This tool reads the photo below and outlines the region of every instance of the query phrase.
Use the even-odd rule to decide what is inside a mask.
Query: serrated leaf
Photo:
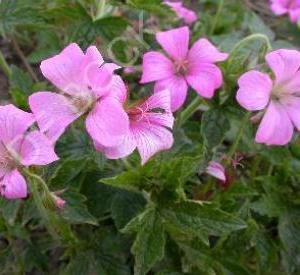
[[[78,193],[74,192],[68,192],[63,195],[63,198],[66,202],[64,208],[62,212],[62,216],[68,221],[73,224],[83,224],[85,223],[93,225],[98,225],[98,223],[95,217],[90,214],[88,210],[86,204],[85,206],[86,197]]]
[[[157,210],[153,207],[151,207],[135,218],[124,228],[123,232],[137,232],[136,237],[131,250],[135,257],[135,275],[143,275],[147,273],[154,265],[156,263],[162,259],[164,255],[164,251],[165,247],[166,237],[162,221],[160,216]]]
[[[111,211],[112,217],[116,225],[119,229],[123,228],[128,222],[140,212],[142,211],[146,203],[146,201],[144,197],[140,194],[131,192],[123,191],[118,191],[118,193],[114,196],[112,200]]]
[[[283,263],[285,269],[288,274],[298,274],[300,271],[300,245],[299,247],[300,241],[300,208],[293,208],[295,209],[290,209],[282,214],[279,219],[279,225],[278,227],[280,239],[283,245],[283,248],[281,252]]]
[[[17,214],[21,204],[21,201],[17,200],[8,200],[1,198],[0,199],[0,211],[3,217],[9,225],[14,225],[15,221],[17,217]]]
[[[168,16],[174,16],[174,14],[170,8],[164,4],[163,4],[162,0],[128,0],[127,3],[131,6],[137,9],[138,9],[161,16],[167,17]]]
[[[224,137],[226,133],[230,129],[230,125],[228,120],[224,114],[224,111],[219,109],[211,109],[213,110],[206,111],[203,116],[201,124],[201,132],[203,136],[205,144],[207,148],[211,149],[220,144],[224,138]]]
[[[168,226],[175,230],[179,230],[188,236],[190,235],[199,236],[208,234],[216,236],[221,236],[229,233],[233,231],[242,229],[246,227],[246,224],[240,219],[236,217],[221,210],[217,209],[212,205],[206,204],[202,204],[192,201],[186,201],[181,203],[175,204],[161,211],[163,217]]]

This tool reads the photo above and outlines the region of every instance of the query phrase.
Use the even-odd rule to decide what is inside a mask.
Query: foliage
[[[205,101],[189,120],[174,127],[175,144],[170,152],[160,153],[145,165],[141,167],[136,153],[125,160],[112,161],[95,152],[89,139],[82,131],[82,121],[78,121],[63,136],[56,148],[61,160],[47,168],[38,170],[47,183],[50,190],[57,191],[66,202],[64,209],[52,209],[47,203],[47,198],[43,198],[53,235],[41,217],[31,195],[27,200],[9,201],[0,198],[0,274],[94,274],[104,275],[149,274],[163,275],[196,274],[300,274],[300,148],[298,135],[289,146],[279,148],[254,144],[254,126],[244,120],[245,114],[234,100],[237,88],[236,83],[239,76],[249,69],[263,67],[264,57],[270,46],[278,48],[282,45],[293,48],[300,47],[299,31],[284,19],[277,25],[278,19],[263,18],[244,4],[249,1],[232,0],[224,2],[220,10],[219,0],[185,1],[198,11],[200,18],[192,28],[193,40],[207,36],[222,50],[230,53],[230,58],[221,65],[225,78],[223,87],[211,101]],[[12,101],[21,108],[28,109],[27,98],[32,92],[50,89],[39,74],[38,66],[42,60],[57,53],[70,42],[76,42],[85,48],[91,44],[95,44],[108,61],[134,67],[137,71],[131,75],[124,75],[132,92],[131,96],[148,94],[147,88],[139,88],[141,56],[150,48],[157,48],[154,34],[159,30],[169,29],[180,24],[172,11],[159,0],[116,0],[112,1],[88,0],[0,0],[0,33],[4,42],[15,38],[25,53],[27,62],[37,74],[39,81],[35,81],[18,59],[10,66],[9,89]],[[218,159],[226,155],[230,182],[225,186],[203,173],[210,159]],[[236,153],[243,155],[242,165],[233,168],[230,164]],[[182,118],[185,109],[196,95],[191,93],[190,100],[176,117]],[[235,142],[241,126],[244,130],[240,140]],[[291,33],[289,40],[284,40],[285,33]]]

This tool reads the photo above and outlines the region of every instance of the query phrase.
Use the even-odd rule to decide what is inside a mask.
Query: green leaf
[[[17,200],[8,200],[1,198],[0,199],[0,211],[3,217],[9,225],[14,225],[19,209],[20,209],[21,201]]]
[[[250,13],[246,18],[245,23],[249,28],[252,33],[261,33],[266,35],[270,40],[274,40],[275,38],[275,34],[268,25],[266,25],[262,18],[257,15],[254,13]]]
[[[127,3],[131,6],[137,9],[143,10],[163,17],[170,17],[174,16],[174,14],[169,7],[164,4],[163,4],[162,0],[127,0]]]
[[[131,170],[133,171],[127,171],[120,174],[114,177],[101,179],[100,182],[110,186],[125,189],[131,191],[135,191],[140,189],[142,185],[142,177],[141,173],[138,172],[140,171]]]
[[[216,109],[211,109],[213,110],[206,111],[203,116],[201,126],[201,132],[203,136],[205,144],[207,148],[211,149],[220,144],[224,138],[226,133],[230,129],[230,125],[228,120],[224,114],[224,110]]]
[[[282,257],[283,261],[283,265],[285,269],[288,274],[298,274],[300,271],[300,245],[299,247],[300,241],[300,208],[293,208],[289,209],[280,216],[279,221],[278,229],[280,238],[283,245],[283,248],[281,252]]]
[[[69,191],[64,194],[63,195],[63,199],[67,201],[66,202],[65,206],[62,212],[62,216],[68,221],[73,224],[83,224],[85,223],[93,225],[98,225],[96,218],[90,214],[88,210],[86,204],[85,206],[86,197],[78,193]]]
[[[55,169],[52,173],[50,181],[51,185],[55,187],[55,189],[62,189],[71,186],[75,188],[79,185],[77,179],[77,183],[74,179],[82,172],[86,165],[86,160],[84,159],[66,159],[61,162],[61,163],[57,165]]]
[[[242,229],[246,227],[246,225],[243,221],[236,217],[221,210],[217,209],[212,205],[206,204],[201,204],[197,202],[193,201],[186,201],[181,203],[175,204],[161,211],[163,217],[165,221],[167,226],[176,231],[178,230],[188,236],[190,235],[197,236],[201,238],[203,234],[204,235],[209,234],[216,236],[221,236],[229,233],[233,231]]]
[[[23,0],[2,0],[0,3],[0,34],[4,35],[14,33],[16,27],[33,27],[31,28],[45,27],[45,21],[41,14],[42,5],[40,5],[41,1]]]
[[[124,228],[123,232],[130,232],[134,231],[137,232],[136,238],[133,245],[131,250],[135,257],[135,275],[143,275],[147,273],[154,265],[164,257],[164,252],[166,240],[166,236],[161,218],[157,210],[151,207],[134,219]]]
[[[126,191],[118,191],[118,193],[113,197],[112,202],[111,208],[112,218],[113,218],[116,225],[119,229],[123,228],[128,222],[140,212],[144,209],[146,202],[145,198],[140,194]]]

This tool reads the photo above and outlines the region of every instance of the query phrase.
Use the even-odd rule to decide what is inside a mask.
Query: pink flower
[[[266,56],[266,60],[269,66],[273,71],[275,80],[272,80],[267,74],[256,71],[251,71],[244,74],[238,81],[239,87],[237,94],[237,100],[241,106],[250,111],[261,111],[265,109],[265,113],[256,134],[256,142],[271,145],[285,145],[292,139],[294,127],[300,130],[300,52],[295,50],[289,50],[282,49],[271,52]]]
[[[52,192],[51,195],[54,201],[55,205],[58,209],[63,209],[65,207],[66,201],[61,198],[61,197],[56,194]]]
[[[220,180],[225,183],[226,181],[225,169],[220,163],[213,161],[211,161],[208,166],[206,170],[207,173],[212,176]]]
[[[43,134],[38,131],[28,131],[29,127],[34,123],[34,118],[32,114],[23,111],[12,105],[0,106],[0,195],[8,199],[14,199],[25,198],[27,195],[27,187],[25,179],[20,172],[23,167],[27,167],[33,165],[46,165],[55,161],[58,160],[51,143]]]
[[[43,75],[59,89],[59,93],[46,92],[39,92],[32,95],[29,99],[30,107],[34,114],[41,131],[54,141],[60,137],[68,126],[79,117],[86,114],[86,128],[92,139],[105,146],[113,146],[118,145],[128,130],[129,124],[128,118],[122,106],[126,97],[126,90],[123,82],[120,77],[113,74],[113,71],[119,67],[114,64],[105,64],[101,55],[96,47],[92,46],[87,49],[86,54],[82,52],[78,45],[73,43],[68,46],[59,54],[42,62],[41,69]]]
[[[189,25],[193,24],[198,18],[195,12],[184,7],[182,1],[170,2],[172,1],[164,1],[165,4],[172,8],[172,9],[177,15],[181,20],[182,18],[184,22]]]
[[[288,14],[291,22],[296,23],[300,20],[300,0],[271,0],[271,8],[273,12],[277,15],[281,15]]]
[[[229,55],[220,52],[206,39],[200,39],[194,44],[190,50],[188,49],[189,43],[189,31],[188,27],[180,28],[158,33],[156,36],[157,42],[161,45],[168,55],[167,57],[159,52],[152,51],[145,54],[143,58],[143,73],[141,83],[146,83],[156,81],[155,86],[155,91],[166,89],[170,90],[171,96],[171,108],[173,112],[181,107],[185,102],[189,85],[200,95],[206,98],[213,97],[215,90],[222,86],[223,79],[221,71],[214,63],[225,60]]]
[[[169,129],[173,128],[174,118],[170,109],[170,95],[169,91],[165,90],[156,93],[143,102],[128,109],[127,111],[130,122],[130,129],[120,145],[116,147],[103,147],[96,143],[96,148],[107,156],[107,158],[114,159],[122,158],[128,156],[137,148],[142,160],[142,164],[144,164],[155,154],[160,151],[170,149],[173,144],[173,137]]]

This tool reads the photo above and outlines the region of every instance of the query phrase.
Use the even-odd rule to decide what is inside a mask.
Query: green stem
[[[43,200],[44,199],[49,203],[55,207],[55,203],[52,200],[52,196],[50,191],[47,185],[43,179],[39,176],[33,173],[28,169],[23,169],[24,173],[29,180],[33,198],[41,217],[44,221],[46,229],[53,238],[54,240],[61,241],[61,239],[69,244],[76,244],[78,241],[76,237],[73,233],[70,226],[58,215],[52,210],[47,209]]]
[[[203,104],[203,99],[199,96],[197,96],[190,104],[186,109],[181,112],[178,118],[177,126],[179,127],[183,125],[198,109],[201,104],[202,102]]]
[[[233,48],[231,52],[232,53],[241,47],[245,44],[252,40],[261,40],[265,41],[266,45],[267,45],[267,49],[268,51],[272,50],[272,47],[269,39],[266,35],[259,33],[254,33],[256,34],[252,34],[246,37],[237,43]]]
[[[96,3],[96,12],[94,20],[95,21],[101,18],[104,13],[106,5],[106,0],[95,0],[99,2]]]
[[[10,78],[10,77],[12,73],[10,68],[4,57],[4,56],[0,50],[0,67],[8,78]]]
[[[237,134],[235,142],[232,145],[227,156],[228,161],[230,161],[236,151],[239,144],[243,136],[245,128],[248,125],[247,122],[250,118],[251,114],[250,112],[247,112],[242,120],[241,125]]]
[[[224,5],[224,0],[220,0],[219,3],[217,11],[215,16],[214,19],[210,32],[210,35],[213,35],[215,30],[220,16]]]
[[[54,227],[53,227],[49,218],[49,214],[43,203],[42,196],[39,191],[39,186],[43,187],[43,191],[48,190],[49,194],[50,192],[46,184],[43,179],[38,176],[38,175],[34,174],[27,169],[23,170],[29,180],[30,184],[30,188],[33,196],[34,201],[42,219],[43,219],[45,223],[45,227],[46,227],[49,233],[55,240],[59,240],[59,237]]]
[[[32,78],[35,82],[39,82],[39,80],[37,76],[31,66],[28,62],[26,57],[25,56],[18,43],[16,38],[13,35],[11,38],[12,44],[15,49],[16,52],[23,63],[23,64]]]

